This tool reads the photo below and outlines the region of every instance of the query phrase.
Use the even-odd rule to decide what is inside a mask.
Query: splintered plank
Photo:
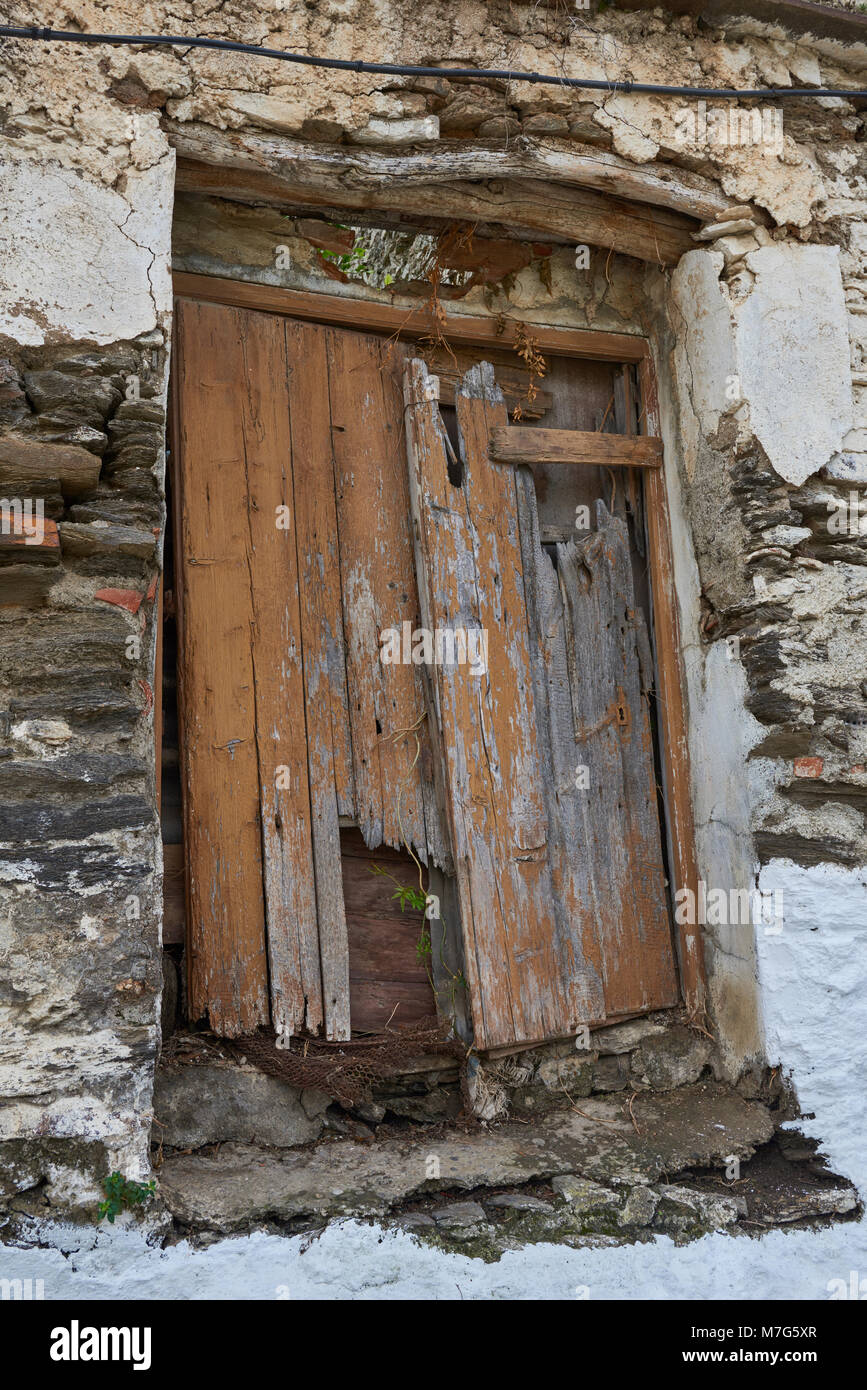
[[[236,310],[236,321],[226,325],[227,345],[233,350],[237,371],[235,391],[243,446],[237,466],[246,483],[248,581],[253,613],[253,654],[265,896],[272,1017],[276,1030],[290,1034],[321,1029],[323,1016],[305,721],[304,679],[288,380],[284,327],[280,318]]]
[[[340,568],[329,401],[326,330],[318,326],[289,321],[285,322],[293,480],[293,522],[297,543],[304,667],[304,692],[312,826],[312,842],[326,1036],[336,1040],[350,1037],[350,1010],[347,927],[339,874],[340,848],[339,815],[354,816],[354,788],[344,645]]]
[[[379,340],[370,336],[327,329],[328,372],[334,451],[340,561],[355,791],[356,820],[368,845],[411,843],[422,858],[426,855],[424,808],[415,736],[410,731],[425,712],[413,664],[381,662],[381,636],[386,629],[415,628],[417,599],[413,570],[406,473],[400,432],[386,403]]]
[[[253,650],[253,607],[249,572],[250,546],[246,478],[243,463],[245,444],[237,397],[241,368],[237,335],[238,312],[215,306],[181,301],[178,306],[178,435],[181,500],[180,537],[184,592],[181,722],[185,795],[185,843],[188,866],[188,956],[190,1017],[208,1016],[215,1031],[229,1037],[251,1030],[269,1020]]]
[[[585,769],[586,833],[589,858],[596,880],[594,894],[602,952],[607,1013],[615,1014],[674,1005],[678,997],[671,942],[657,804],[648,700],[650,687],[649,647],[642,616],[635,608],[626,523],[610,515],[601,500],[597,504],[597,531],[584,540],[557,546],[558,572],[566,617],[566,643],[576,763]]]
[[[569,1019],[556,950],[547,826],[538,745],[513,472],[490,464],[486,448],[490,426],[505,422],[505,403],[487,364],[469,371],[456,397],[465,471],[461,487],[449,482],[444,432],[425,364],[415,359],[407,369],[408,443],[412,505],[417,532],[424,621],[430,628],[481,632],[487,639],[487,673],[473,676],[466,664],[442,664],[435,667],[436,705],[445,751],[450,812],[476,1047],[485,1048],[565,1033],[580,1020]]]

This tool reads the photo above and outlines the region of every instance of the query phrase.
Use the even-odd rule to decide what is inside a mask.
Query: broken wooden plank
[[[649,712],[639,664],[640,620],[635,610],[626,525],[597,501],[597,530],[587,538],[557,547],[557,570],[564,605],[567,658],[573,720],[573,744],[576,767],[583,773],[586,837],[596,883],[595,897],[605,985],[606,1012],[614,1013],[672,1006],[678,999],[672,950],[657,804]]]
[[[163,843],[163,903],[162,946],[183,945],[185,938],[185,866],[183,845]]]
[[[489,455],[498,462],[509,464],[581,464],[595,466],[642,468],[659,468],[662,464],[662,441],[656,438],[610,434],[599,431],[584,431],[508,425],[492,429]]]
[[[414,664],[409,660],[382,661],[383,636],[388,629],[403,636],[405,624],[415,629],[418,609],[413,571],[406,474],[400,433],[387,418],[379,340],[370,336],[327,329],[328,359],[344,621],[357,822],[369,846],[412,844],[423,858],[427,853],[424,810],[413,730],[424,712]]]
[[[475,675],[458,663],[437,665],[432,673],[446,762],[451,824],[476,1046],[480,1048],[565,1034],[582,1020],[569,1017],[569,1003],[561,979],[551,907],[552,889],[521,562],[514,475],[488,463],[487,442],[490,426],[505,422],[505,404],[486,363],[468,373],[457,397],[464,472],[460,488],[449,481],[444,433],[424,364],[416,359],[408,365],[406,381],[410,486],[418,549],[423,620],[429,627],[474,632],[486,646],[485,670]]]
[[[184,802],[189,904],[187,927],[190,1017],[208,1015],[214,1031],[230,1036],[250,1031],[270,1020],[267,969],[252,633],[253,613],[250,590],[247,481],[242,466],[244,443],[237,406],[239,371],[236,327],[234,351],[228,346],[226,328],[234,313],[211,305],[182,302],[178,309],[178,469],[182,484],[179,563],[183,574],[184,612],[182,635],[180,702],[184,775]]]

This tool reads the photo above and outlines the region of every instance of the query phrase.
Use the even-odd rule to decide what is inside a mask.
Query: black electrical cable
[[[317,57],[257,46],[234,41],[191,36],[89,34],[38,27],[25,28],[1,25],[0,37],[89,44],[128,45],[166,45],[243,53],[315,67],[364,73],[401,76],[429,76],[471,80],[497,79],[580,89],[717,99],[838,97],[843,98],[867,98],[867,91],[824,88],[717,89],[579,78],[510,70],[449,68],[368,62],[356,60]]]

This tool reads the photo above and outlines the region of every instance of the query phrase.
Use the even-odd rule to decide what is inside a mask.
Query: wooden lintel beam
[[[657,438],[551,428],[513,426],[495,427],[491,432],[489,447],[490,457],[500,463],[513,464],[558,464],[631,467],[654,469],[662,466],[662,440]]]
[[[704,221],[724,213],[732,201],[713,180],[678,166],[653,161],[641,166],[614,153],[570,139],[538,140],[524,135],[504,148],[502,143],[445,138],[421,146],[376,148],[303,141],[279,133],[260,130],[220,131],[202,123],[166,121],[165,131],[179,158],[219,165],[224,168],[267,170],[285,180],[317,188],[340,201],[341,193],[381,189],[384,185],[406,190],[413,185],[451,184],[459,181],[534,180],[592,190]]]
[[[432,220],[466,222],[504,229],[534,240],[558,238],[576,245],[603,247],[659,266],[673,266],[686,251],[696,249],[693,237],[699,221],[681,213],[589,189],[529,178],[422,183],[404,182],[393,176],[374,186],[355,187],[349,180],[307,178],[304,170],[283,159],[277,168],[263,167],[256,160],[239,166],[238,156],[230,144],[223,151],[214,131],[206,159],[191,159],[179,152],[176,181],[177,189],[252,204],[263,204],[289,211],[312,209],[396,213],[409,225],[427,224]]]

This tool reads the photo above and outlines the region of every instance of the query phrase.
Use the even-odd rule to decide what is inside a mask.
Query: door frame
[[[652,632],[663,787],[664,821],[674,902],[674,889],[690,889],[696,902],[698,878],[683,667],[673,551],[663,453],[663,467],[645,469],[645,508],[652,616]],[[372,332],[387,332],[400,337],[416,337],[429,330],[430,322],[422,309],[409,310],[368,300],[295,290],[189,272],[173,273],[174,298],[193,299]],[[532,324],[532,332],[541,349],[559,356],[633,365],[637,368],[641,398],[641,434],[659,436],[660,420],[656,372],[649,340],[637,335]],[[681,990],[690,1022],[704,1030],[708,1027],[706,974],[700,924],[674,921],[674,932]],[[503,347],[497,319],[446,311],[445,338],[483,347]],[[179,634],[183,619],[183,578],[176,532],[175,591]],[[177,373],[172,371],[171,427],[174,438],[179,438]],[[177,503],[176,453],[172,452],[172,479]],[[178,672],[178,695],[182,700],[183,672]],[[175,504],[175,525],[181,511]]]

